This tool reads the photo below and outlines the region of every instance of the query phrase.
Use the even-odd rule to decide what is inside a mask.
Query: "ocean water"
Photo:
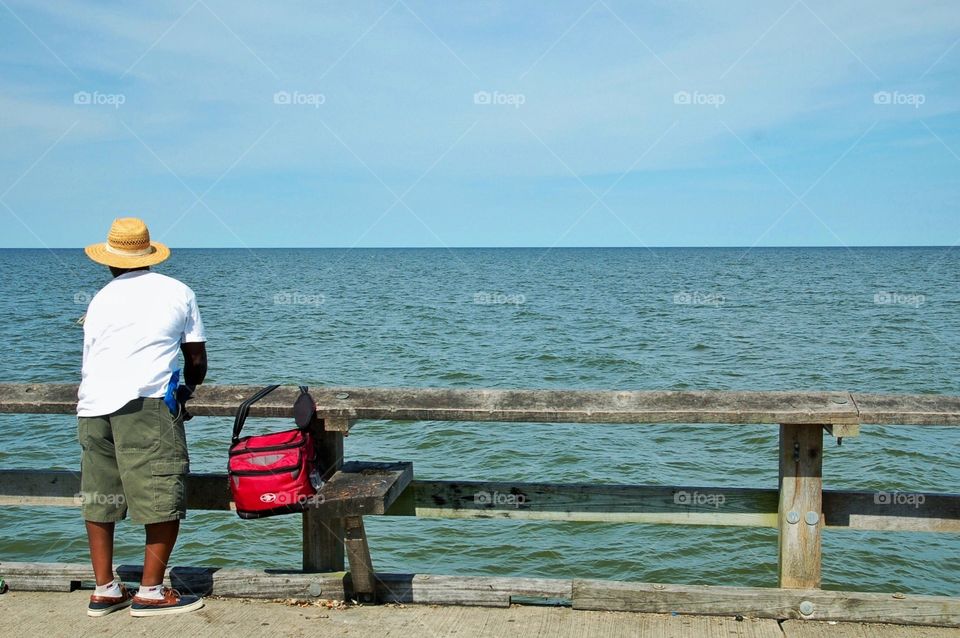
[[[776,249],[624,249],[452,249],[179,250],[157,270],[184,280],[197,293],[209,337],[210,383],[526,388],[808,390],[960,394],[960,250],[937,248]],[[347,459],[412,460],[417,478],[773,488],[777,479],[776,426],[506,424],[442,422],[361,422],[346,440]],[[775,586],[777,554],[775,530],[715,527],[367,517],[374,566],[380,571],[597,578],[722,585]],[[83,331],[75,322],[109,273],[76,250],[0,250],[0,380],[8,382],[78,382]],[[825,588],[960,595],[960,539],[956,535],[826,530],[824,537]],[[960,428],[871,426],[839,448],[826,441],[823,478],[827,488],[960,492]],[[299,516],[245,522],[228,512],[194,512],[186,519],[174,564],[299,567]],[[0,561],[86,561],[86,540],[77,509],[0,508]],[[79,468],[74,417],[0,414],[0,468]],[[193,472],[224,471],[230,419],[196,418],[187,425]],[[143,529],[125,522],[119,526],[116,561],[139,563]]]

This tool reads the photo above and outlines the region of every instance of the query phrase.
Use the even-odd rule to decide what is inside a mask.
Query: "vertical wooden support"
[[[375,597],[375,576],[370,555],[362,517],[357,516],[344,519],[346,536],[345,541],[350,568],[350,578],[352,582],[353,594],[359,602],[373,602]]]
[[[822,500],[822,469],[823,429],[822,425],[780,424],[779,491],[779,586],[783,588],[818,589],[821,581],[821,531],[823,527]]]
[[[343,521],[338,519],[321,519],[316,510],[306,510],[302,515],[303,560],[302,567],[304,572],[335,572],[344,570]],[[325,475],[332,470],[342,467],[344,450],[343,432],[326,429],[324,421],[320,419],[315,419],[312,431],[319,445],[319,468],[321,473]]]

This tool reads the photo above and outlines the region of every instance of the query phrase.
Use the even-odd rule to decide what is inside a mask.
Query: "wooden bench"
[[[355,597],[361,602],[370,602],[375,599],[376,581],[363,521],[363,515],[383,515],[411,483],[413,476],[413,464],[408,462],[383,463],[379,462],[354,462],[344,463],[321,488],[305,516],[305,522],[329,526],[331,521],[340,521],[336,528],[344,530],[337,534],[344,544],[350,568],[350,578]]]

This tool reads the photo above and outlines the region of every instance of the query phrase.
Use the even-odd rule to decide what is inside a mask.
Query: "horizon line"
[[[810,249],[814,248],[831,249],[876,248],[937,248],[952,249],[958,245],[916,244],[865,245],[763,245],[757,246],[735,245],[702,246],[694,245],[632,246],[540,246],[536,245],[522,246],[200,246],[182,247],[170,246],[171,250],[330,250],[460,250],[493,249],[513,250],[534,249],[550,250],[579,249],[593,250],[600,249],[739,249],[747,250],[768,249]],[[83,250],[84,246],[74,247],[55,247],[18,246],[14,247],[0,247],[0,250],[36,250],[40,251],[61,250]]]

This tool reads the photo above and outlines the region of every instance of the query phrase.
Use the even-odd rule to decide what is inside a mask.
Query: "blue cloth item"
[[[164,402],[170,410],[172,414],[176,415],[178,411],[177,390],[179,384],[180,374],[181,370],[179,368],[174,370],[167,386],[164,398]]]

